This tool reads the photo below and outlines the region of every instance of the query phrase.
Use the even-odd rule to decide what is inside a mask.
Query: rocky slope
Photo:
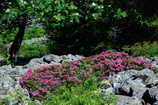
[[[115,75],[109,77],[108,84],[109,85],[110,83],[110,86],[106,86],[107,82],[103,85],[105,85],[101,90],[101,92],[106,93],[104,94],[111,93],[117,95],[119,98],[117,105],[158,105],[158,74],[156,74],[152,71],[148,69],[138,71],[136,70],[130,70],[121,72]],[[82,56],[76,55],[75,56],[70,54],[68,55],[59,56],[51,54],[52,55],[47,55],[41,58],[36,58],[31,60],[27,65],[21,66],[17,66],[13,68],[12,69],[11,65],[7,65],[0,67],[0,99],[17,91],[19,91],[24,94],[26,95],[26,97],[30,98],[28,93],[27,90],[21,88],[19,84],[18,79],[29,69],[38,67],[44,64],[46,65],[53,64],[62,64],[63,61],[70,61],[77,60],[82,58]],[[158,68],[158,57],[156,57],[152,59],[148,59],[152,64],[152,66]],[[24,101],[18,104],[21,105],[26,105]],[[17,101],[15,102],[11,102],[10,105],[14,103],[18,103]]]
[[[64,61],[70,61],[77,60],[82,58],[82,56],[76,55],[75,56],[70,54],[68,55],[59,56],[51,54],[52,55],[48,55],[41,57],[43,58],[35,58],[30,61],[27,65],[21,66],[15,66],[13,69],[11,65],[7,65],[0,67],[0,99],[4,98],[4,97],[13,93],[17,91],[17,90],[23,93],[24,95],[25,93],[28,97],[29,99],[29,96],[26,90],[21,88],[20,84],[19,86],[19,82],[18,80],[28,69],[38,67],[45,64],[45,65],[48,64],[60,64]],[[21,105],[26,105],[24,104],[23,104]],[[18,104],[20,105],[20,103]]]

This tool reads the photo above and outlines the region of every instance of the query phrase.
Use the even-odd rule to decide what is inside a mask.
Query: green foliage
[[[54,53],[59,55],[71,53],[74,54],[81,54],[87,56],[92,55],[104,50],[115,49],[115,48],[119,49],[121,45],[123,45],[127,43],[131,43],[133,42],[132,38],[133,36],[137,36],[138,38],[136,39],[140,40],[140,37],[146,37],[148,33],[148,30],[141,26],[141,25],[136,19],[139,15],[138,16],[134,13],[135,17],[131,15],[130,14],[129,16],[130,12],[120,7],[114,7],[112,3],[110,1],[98,0],[94,0],[81,2],[70,0],[72,3],[76,8],[72,10],[70,10],[65,7],[62,8],[66,8],[64,10],[68,12],[67,14],[63,13],[59,16],[62,16],[62,22],[61,19],[53,21],[55,20],[49,17],[54,16],[56,16],[56,14],[61,14],[59,13],[63,11],[61,8],[57,8],[61,10],[54,11],[50,11],[53,13],[51,14],[47,14],[45,18],[45,22],[50,23],[45,25],[47,28],[48,35],[52,36],[53,38],[53,46],[50,46],[50,50]],[[74,12],[79,15],[78,20],[79,21],[71,21],[71,13],[72,13]],[[69,2],[67,2],[63,5],[69,4]],[[59,25],[53,26],[57,23],[61,25]],[[145,32],[146,34],[144,35],[141,33]],[[130,37],[129,41],[126,40]],[[132,22],[132,24],[130,23],[128,22]]]
[[[24,40],[28,40],[33,38],[44,37],[46,33],[44,29],[42,27],[36,26],[32,26],[28,28],[25,33]]]
[[[48,54],[49,54],[49,50],[48,49],[47,44],[42,43],[44,44],[38,43],[40,44],[26,44],[22,45],[21,49],[19,53],[19,56],[23,57],[27,57],[42,56]]]
[[[97,87],[99,82],[97,77],[93,76],[90,77],[90,78],[86,80],[83,84],[78,85],[74,85],[70,87],[67,87],[63,86],[59,88],[54,92],[49,94],[49,96],[47,100],[42,104],[46,105],[115,105],[116,103],[117,97],[112,95],[108,95],[102,94],[98,92],[98,87]]]
[[[4,29],[6,30],[1,33],[0,34],[0,43],[6,44],[14,40],[14,38],[18,30],[16,29],[11,29],[13,30]]]
[[[8,95],[4,97],[2,97],[4,98],[0,100],[0,105],[19,105],[19,103],[21,103],[25,105],[37,105],[23,93],[19,91],[15,91],[17,92],[13,92]]]
[[[140,56],[151,57],[158,56],[158,42],[145,42],[141,43],[137,43],[131,46],[124,46],[122,49],[127,52],[131,55],[136,56]]]
[[[0,49],[1,47],[0,54],[0,58],[2,58],[6,57],[6,52],[7,54],[6,48],[5,48],[3,43],[0,42]]]
[[[144,23],[151,27],[157,27],[158,25],[158,17],[154,17],[146,19],[145,18]]]
[[[32,26],[33,27],[28,27],[28,29],[26,31],[25,35],[24,40],[28,40],[34,38],[41,37],[45,36],[46,32],[45,31],[42,27]],[[0,43],[2,43],[6,44],[12,41],[13,41],[15,36],[18,31],[18,29],[7,30],[7,28],[4,32],[0,33]]]
[[[149,40],[153,39],[153,35],[150,30],[148,26],[156,26],[157,22],[150,22],[151,25],[145,26],[142,21],[145,15],[144,14],[146,10],[146,5],[151,4],[155,7],[153,9],[147,8],[156,12],[151,11],[147,13],[152,13],[156,14],[158,10],[155,2],[146,0],[142,4],[140,1],[136,2],[137,1],[113,0],[54,0],[13,0],[15,1],[7,0],[3,1],[7,6],[3,5],[1,6],[7,7],[0,14],[0,18],[2,25],[4,25],[0,31],[4,29],[4,30],[9,29],[9,31],[2,31],[0,38],[0,42],[6,43],[11,42],[14,38],[18,30],[15,28],[17,27],[21,17],[26,13],[30,24],[34,24],[41,23],[46,30],[39,27],[33,27],[27,30],[25,39],[29,39],[35,37],[40,37],[46,34],[53,37],[53,45],[50,45],[49,48],[53,53],[58,54],[65,54],[69,53],[76,54],[81,54],[87,56],[97,53],[101,51],[115,48],[119,49],[121,45],[129,44],[134,43],[138,41],[143,41],[147,39]]]
[[[120,8],[118,8],[115,15],[114,16],[114,17],[119,19],[124,18],[128,16],[126,11],[124,11]]]

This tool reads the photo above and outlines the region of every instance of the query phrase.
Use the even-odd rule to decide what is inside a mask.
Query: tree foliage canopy
[[[151,39],[146,35],[140,35],[144,33],[149,34],[152,30],[147,26],[143,23],[143,19],[147,17],[156,16],[158,13],[158,11],[155,0],[144,0],[146,1],[138,0],[79,0],[3,0],[0,4],[0,20],[1,26],[0,32],[5,32],[3,31],[14,29],[18,29],[14,42],[20,45],[23,39],[24,34],[26,29],[29,24],[35,24],[40,23],[45,29],[47,33],[53,40],[53,46],[49,46],[54,52],[58,54],[69,53],[90,54],[97,51],[99,49],[106,49],[109,43],[115,43],[116,45],[123,44],[132,43],[138,41],[140,41],[141,37],[145,37],[145,39]],[[133,40],[132,37],[136,37],[136,40]],[[127,42],[126,40],[131,37]],[[24,29],[22,32],[22,28]]]

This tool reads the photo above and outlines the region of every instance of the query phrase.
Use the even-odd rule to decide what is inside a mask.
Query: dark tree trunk
[[[19,25],[18,26],[19,30],[16,36],[15,37],[15,38],[12,44],[9,49],[9,59],[13,65],[14,63],[15,65],[16,60],[16,56],[21,46],[22,41],[25,33],[25,29],[27,24],[27,18],[26,14],[24,15],[22,15],[19,21]]]

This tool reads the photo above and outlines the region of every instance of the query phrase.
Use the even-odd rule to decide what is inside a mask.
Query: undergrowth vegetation
[[[94,76],[91,76],[85,81],[81,84],[75,85],[66,84],[66,86],[62,86],[57,89],[52,93],[50,93],[48,97],[44,103],[42,104],[47,105],[116,105],[117,98],[118,97],[111,94],[105,94],[99,93],[99,88],[98,86],[100,82],[98,77],[97,79],[97,77],[93,75]]]
[[[123,51],[127,52],[131,55],[134,56],[138,56],[151,57],[158,56],[158,42],[154,41],[156,42],[142,42],[136,43],[133,45],[129,46],[125,46],[121,49],[123,49]]]
[[[50,53],[47,45],[47,42],[44,43],[40,44],[42,43],[35,44],[37,43],[31,44],[23,44],[19,52],[19,56],[22,57],[36,57],[45,55]]]

